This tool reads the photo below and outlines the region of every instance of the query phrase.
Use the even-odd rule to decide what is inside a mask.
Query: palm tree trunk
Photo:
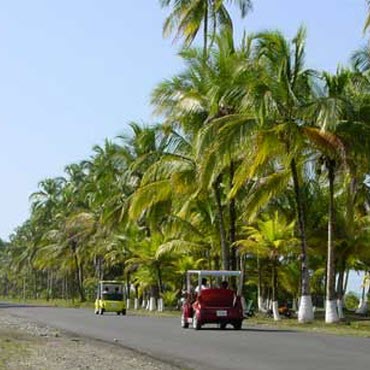
[[[344,287],[345,264],[343,261],[340,266],[340,269],[338,274],[337,291],[337,300],[338,318],[340,319],[344,319],[343,307]]]
[[[73,241],[72,247],[73,259],[74,259],[75,267],[76,278],[77,288],[80,298],[81,303],[86,301],[84,292],[83,287],[83,270],[76,251],[77,247]]]
[[[229,215],[230,223],[229,236],[229,240],[231,247],[231,251],[230,262],[231,270],[236,270],[237,268],[237,250],[234,244],[236,240],[236,207],[235,200],[234,198],[230,200],[229,205]],[[230,181],[229,188],[232,189],[233,187],[234,168],[234,164],[235,163],[231,162],[229,172]]]
[[[131,297],[130,298],[131,286],[131,275],[130,271],[127,271],[126,276],[126,286],[127,294],[126,294],[128,301]]]
[[[325,318],[325,323],[333,323],[339,321],[337,313],[337,309],[335,293],[335,254],[333,240],[334,209],[334,191],[335,169],[335,161],[328,158],[329,195],[328,230],[328,240],[327,263],[327,274],[326,295]]]
[[[26,298],[26,276],[24,276],[23,281],[23,299],[25,302]]]
[[[215,195],[218,213],[218,217],[219,227],[221,246],[221,250],[222,268],[225,270],[229,270],[229,251],[227,243],[226,233],[224,225],[224,221],[223,210],[221,200],[221,189],[220,191],[221,176],[219,176],[216,180],[213,186],[214,188]]]
[[[162,275],[161,268],[159,263],[157,263],[156,268],[157,266],[158,282],[158,290],[160,296],[163,292],[163,286]]]
[[[346,274],[344,279],[343,292],[343,296],[346,293],[348,285],[350,270],[351,269],[347,269]]]
[[[303,207],[302,203],[300,186],[298,176],[297,166],[294,158],[293,158],[290,165],[292,174],[298,218],[298,223],[301,242],[301,283],[302,281],[301,292],[302,296],[301,297],[299,310],[298,314],[298,318],[299,322],[311,322],[314,318],[313,312],[312,301],[310,293],[309,282],[309,275],[308,264],[307,247],[305,231],[305,225]]]
[[[203,39],[203,55],[204,61],[206,61],[208,52],[207,42],[208,36],[208,10],[209,12],[208,5],[208,0],[207,0],[203,3],[205,3],[204,17]]]
[[[33,284],[34,282],[33,289],[33,293],[34,299],[37,299],[38,298],[38,294],[37,292],[38,288],[37,275],[37,271],[34,271],[33,269]]]
[[[281,320],[280,319],[280,317],[278,309],[277,292],[277,271],[276,267],[277,261],[276,257],[273,257],[272,262],[272,300],[273,316],[275,321]]]
[[[257,296],[258,311],[262,312],[263,310],[263,304],[262,285],[262,274],[260,262],[260,259],[257,253],[257,263],[258,279],[257,292],[258,298]]]

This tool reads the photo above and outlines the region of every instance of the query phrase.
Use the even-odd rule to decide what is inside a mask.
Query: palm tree
[[[163,31],[165,37],[176,29],[176,34],[175,39],[184,36],[184,43],[186,47],[190,46],[198,33],[203,23],[203,57],[207,57],[208,43],[209,23],[212,27],[212,39],[214,38],[217,27],[223,27],[232,28],[232,22],[229,14],[224,4],[226,0],[159,0],[162,7],[167,7],[172,6],[172,11],[165,21]],[[252,7],[252,0],[237,0],[229,2],[235,2],[239,8],[243,19]]]
[[[244,229],[247,238],[239,240],[236,243],[243,254],[248,253],[253,253],[259,256],[265,256],[270,259],[272,266],[272,297],[274,320],[280,320],[278,309],[277,293],[278,281],[277,267],[280,259],[284,257],[292,248],[297,242],[293,235],[294,233],[294,222],[288,223],[284,216],[280,215],[276,211],[272,217],[262,215],[260,219],[256,221],[256,226],[246,226]]]
[[[158,246],[162,243],[163,237],[160,233],[156,234],[152,234],[150,238],[146,238],[136,245],[135,250],[132,251],[132,257],[127,260],[127,268],[135,267],[136,269],[134,276],[134,282],[136,279],[136,284],[142,284],[144,289],[149,290],[150,298],[150,310],[155,310],[155,300],[161,296],[164,286],[163,282],[166,280],[166,275],[171,270],[168,268],[171,264],[171,256],[163,254],[157,255]]]
[[[314,105],[318,106],[317,120],[320,130],[312,128],[306,130],[312,143],[318,147],[321,153],[320,161],[328,171],[329,197],[328,222],[328,239],[326,293],[326,323],[332,323],[338,321],[336,296],[335,291],[335,253],[334,232],[335,218],[334,185],[335,179],[341,168],[343,172],[348,172],[348,165],[352,168],[349,173],[354,174],[361,163],[367,160],[363,153],[370,151],[369,128],[367,124],[361,121],[358,106],[363,105],[358,103],[358,98],[353,94],[354,86],[358,79],[354,73],[348,70],[341,69],[334,75],[323,73],[323,79],[325,83],[325,94],[317,99]]]
[[[246,132],[241,132],[241,128],[247,126],[249,122],[253,121],[257,122],[259,126],[254,135],[247,131],[247,136],[254,139],[245,140],[250,145],[244,148],[249,155],[245,156],[236,171],[234,187],[229,196],[235,196],[240,188],[244,187],[246,180],[254,179],[258,172],[263,176],[263,181],[256,181],[253,187],[248,211],[251,213],[276,194],[287,186],[289,173],[292,180],[296,203],[297,221],[301,242],[302,297],[299,318],[301,322],[313,320],[313,313],[309,285],[309,275],[304,210],[302,202],[300,170],[303,168],[304,158],[301,154],[305,149],[305,125],[307,125],[306,114],[303,108],[307,105],[312,96],[311,87],[314,74],[311,70],[304,69],[304,53],[305,31],[301,28],[291,42],[287,41],[280,32],[266,32],[258,34],[254,37],[252,45],[252,55],[254,55],[257,73],[255,77],[249,75],[241,95],[241,111],[244,115],[244,119],[234,115],[224,118],[229,124],[220,129],[216,137],[218,147],[221,141],[224,148],[228,143]],[[266,176],[266,169],[272,171],[271,176]],[[254,151],[249,150],[254,147]]]
[[[220,157],[215,156],[208,158],[209,147],[214,144],[213,129],[213,122],[221,120],[223,116],[235,112],[237,108],[231,97],[235,83],[235,70],[238,66],[238,62],[247,56],[246,52],[236,53],[233,40],[230,32],[225,32],[216,38],[216,44],[210,49],[208,63],[203,62],[202,53],[196,49],[189,49],[181,53],[187,67],[183,73],[171,79],[160,84],[154,91],[152,101],[156,108],[156,112],[165,116],[165,125],[178,128],[184,133],[184,139],[194,146],[192,157],[194,162],[195,178],[200,178],[200,192],[207,192],[211,191],[214,195],[214,200],[217,211],[217,220],[219,224],[223,268],[228,269],[230,264],[229,252],[230,246],[235,240],[236,230],[236,199],[225,200],[225,188],[232,187],[234,164],[231,160],[219,161]],[[236,267],[235,250],[232,249],[232,267]],[[225,153],[230,153],[225,146]],[[229,215],[226,211],[228,205]]]

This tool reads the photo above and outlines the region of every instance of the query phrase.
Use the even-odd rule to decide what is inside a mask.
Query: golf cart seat
[[[229,289],[221,289],[206,289],[202,290],[200,295],[198,299],[199,303],[207,307],[233,307],[235,303],[235,294],[233,290]]]

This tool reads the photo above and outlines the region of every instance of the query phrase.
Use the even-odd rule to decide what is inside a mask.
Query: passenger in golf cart
[[[233,325],[235,329],[240,329],[242,325],[242,321],[244,317],[241,301],[241,294],[242,275],[240,271],[224,271],[202,270],[192,270],[187,272],[187,292],[182,310],[181,326],[186,329],[191,323],[193,328],[199,330],[204,324],[213,323],[218,324],[220,328],[224,329],[228,323]],[[235,278],[239,282],[237,291],[228,288],[228,284],[226,279],[231,277]],[[191,275],[197,275],[198,286],[195,290],[197,294],[192,294]],[[215,282],[217,287],[205,285],[207,282],[203,276],[208,276]],[[218,283],[222,278],[222,284]]]
[[[200,290],[208,289],[209,288],[207,284],[207,280],[206,278],[202,278],[202,279],[201,283],[200,288],[198,284],[195,289],[195,293],[199,293]]]

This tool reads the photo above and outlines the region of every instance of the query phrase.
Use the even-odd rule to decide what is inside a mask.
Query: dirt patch
[[[85,338],[75,337],[55,329],[28,321],[22,318],[16,317],[1,311],[0,322],[0,369],[15,370],[63,370],[67,369],[80,370],[154,370],[173,370],[178,368],[162,363],[144,355],[139,354],[121,347]]]

